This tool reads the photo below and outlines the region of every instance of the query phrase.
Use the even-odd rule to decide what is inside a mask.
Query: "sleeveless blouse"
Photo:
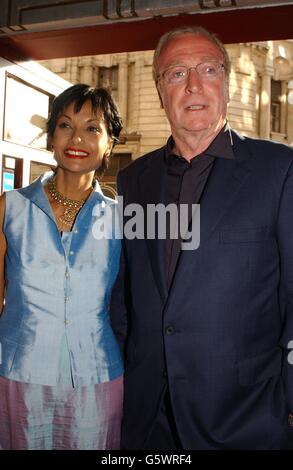
[[[97,182],[93,191],[79,213],[71,233],[65,233],[61,236],[43,186],[53,173],[49,171],[27,187],[7,192],[4,226],[4,231],[7,241],[7,251],[5,259],[6,292],[4,309],[0,319],[0,376],[16,381],[55,386],[58,378],[60,352],[65,337],[69,357],[72,386],[96,384],[113,380],[123,373],[121,354],[109,321],[109,306],[111,291],[118,272],[121,245],[119,233],[117,234],[118,221],[117,206],[113,200],[103,195]]]

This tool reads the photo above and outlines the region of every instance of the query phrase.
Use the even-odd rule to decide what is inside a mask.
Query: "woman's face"
[[[93,172],[100,167],[105,154],[111,150],[111,143],[102,114],[98,112],[94,114],[91,101],[86,101],[77,114],[74,109],[74,103],[70,104],[58,118],[52,141],[54,152],[54,156],[57,162],[58,166],[70,172],[79,173],[88,173]]]

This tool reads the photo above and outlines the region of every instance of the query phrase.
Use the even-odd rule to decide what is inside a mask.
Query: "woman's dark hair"
[[[50,115],[47,126],[49,140],[52,139],[55,131],[58,118],[70,104],[74,103],[74,110],[77,114],[81,109],[85,102],[90,101],[94,113],[101,112],[104,119],[107,131],[108,134],[113,143],[112,149],[118,141],[119,143],[119,135],[122,128],[122,120],[118,109],[113,99],[106,89],[91,87],[85,84],[76,84],[67,89],[55,98],[52,104],[51,114]],[[101,165],[96,172],[96,176],[101,176],[105,172],[109,165],[111,154],[107,155],[105,154]]]

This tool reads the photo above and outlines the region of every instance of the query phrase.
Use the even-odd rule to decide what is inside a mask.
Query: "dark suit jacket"
[[[293,439],[293,428],[288,425],[288,415],[293,409],[293,367],[288,360],[288,344],[293,338],[293,151],[286,146],[270,142],[241,137],[233,132],[235,160],[217,158],[201,200],[201,241],[198,250],[182,252],[171,289],[167,293],[166,278],[165,241],[160,240],[124,240],[124,258],[112,300],[112,323],[125,354],[126,365],[125,380],[125,402],[122,441],[122,448],[142,449],[152,429],[167,382],[168,383],[176,424],[184,449],[273,449],[286,448]],[[164,183],[164,149],[159,149],[139,159],[120,172],[118,179],[118,190],[124,197],[124,204],[139,203],[144,207],[149,203],[161,203]]]

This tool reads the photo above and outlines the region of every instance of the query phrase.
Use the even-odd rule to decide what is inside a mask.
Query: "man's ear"
[[[230,101],[230,97],[229,86],[229,82],[227,79],[226,88],[226,102],[229,103]]]
[[[160,105],[163,110],[164,108],[163,103],[160,92],[158,86],[156,87],[158,95],[160,101]]]

